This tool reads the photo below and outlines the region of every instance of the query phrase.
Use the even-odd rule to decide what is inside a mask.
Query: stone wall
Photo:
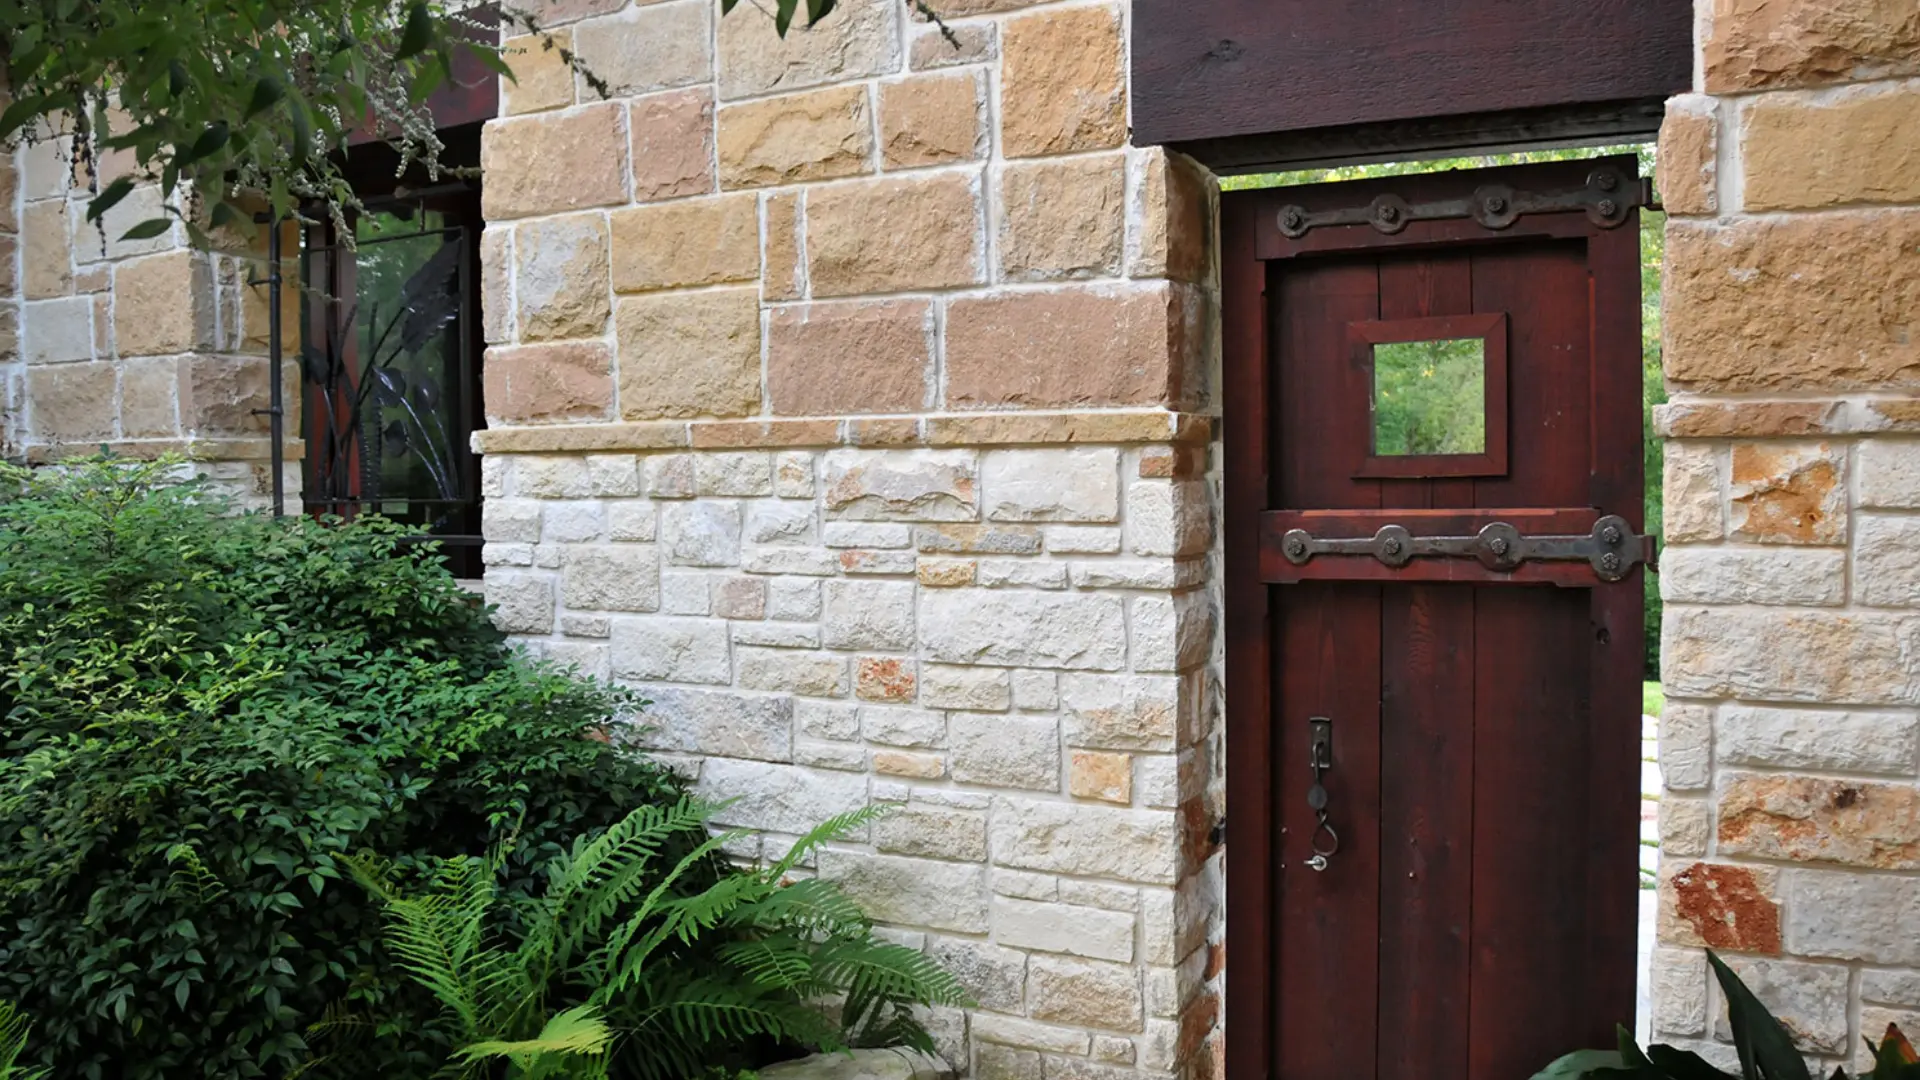
[[[1671,101],[1659,151],[1668,222],[1665,365],[1674,400],[1656,418],[1667,440],[1664,677],[1661,916],[1654,972],[1656,1037],[1707,1041],[1709,1056],[1732,1058],[1701,945],[1729,953],[1763,999],[1779,1007],[1806,1051],[1830,1062],[1864,1062],[1862,1036],[1877,1038],[1889,1019],[1920,1032],[1920,551],[1920,206],[1920,15],[1909,0],[1719,0],[1703,3],[1698,92]]]
[[[733,822],[765,830],[741,857],[770,852],[826,816],[875,801],[895,808],[866,835],[823,854],[814,870],[841,880],[897,935],[949,963],[975,991],[979,1009],[938,1017],[943,1053],[983,1078],[1116,1080],[1191,1074],[1220,1015],[1207,930],[1220,905],[1208,832],[1218,813],[1214,499],[1209,484],[1213,288],[1210,183],[1196,167],[1127,145],[1126,8],[1114,3],[945,2],[952,41],[896,0],[846,0],[823,26],[778,40],[766,15],[746,5],[722,20],[712,0],[551,0],[548,21],[617,96],[603,101],[534,40],[514,42],[519,79],[483,138],[488,431],[484,432],[486,593],[530,647],[641,689],[652,701],[641,742],[682,763]]]
[[[158,185],[143,184],[96,223],[86,219],[87,199],[130,168],[122,154],[107,154],[95,167],[77,163],[70,137],[42,137],[7,156],[11,185],[0,190],[6,206],[18,208],[18,263],[12,237],[0,237],[9,275],[0,284],[17,287],[18,304],[0,309],[0,360],[13,359],[12,371],[0,364],[8,421],[2,454],[37,462],[96,452],[103,444],[130,457],[182,452],[197,460],[197,469],[254,506],[264,502],[271,489],[267,419],[252,412],[268,406],[266,260],[245,241],[213,253],[190,249],[182,224],[153,239],[124,240],[130,226],[164,213]],[[285,304],[290,332],[298,334],[297,270],[288,258]],[[288,491],[298,494],[298,446],[289,450]],[[288,430],[298,431],[294,412]]]

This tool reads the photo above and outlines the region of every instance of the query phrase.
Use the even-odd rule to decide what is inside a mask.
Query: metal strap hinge
[[[1626,520],[1616,515],[1600,516],[1589,535],[1526,535],[1506,522],[1489,523],[1474,536],[1415,536],[1400,524],[1382,526],[1372,537],[1319,538],[1302,529],[1292,529],[1283,535],[1280,548],[1287,561],[1299,566],[1320,555],[1371,555],[1389,567],[1403,567],[1414,558],[1431,557],[1475,558],[1490,570],[1510,571],[1529,561],[1587,561],[1601,581],[1612,582],[1624,579],[1636,564],[1653,564],[1654,538],[1634,533]]]
[[[1582,187],[1550,191],[1521,191],[1502,184],[1484,185],[1465,197],[1412,203],[1393,193],[1378,194],[1366,205],[1314,211],[1294,203],[1280,208],[1275,221],[1283,237],[1299,239],[1313,229],[1324,226],[1365,224],[1384,234],[1398,233],[1413,221],[1472,218],[1488,229],[1501,230],[1513,225],[1523,215],[1582,210],[1597,228],[1612,229],[1626,222],[1631,207],[1651,205],[1654,197],[1649,180],[1629,178],[1611,167],[1593,169]]]

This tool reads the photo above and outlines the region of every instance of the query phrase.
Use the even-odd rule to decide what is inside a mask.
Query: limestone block
[[[988,928],[986,868],[981,865],[826,850],[819,853],[819,871],[822,877],[836,882],[876,920],[894,924],[981,934]]]
[[[1024,1047],[1051,1050],[1061,1053],[1085,1055],[1090,1047],[1091,1037],[1086,1031],[1043,1024],[1021,1018],[982,1013],[973,1016],[971,1028],[976,1047],[981,1049],[980,1059],[984,1065],[986,1048]],[[1026,1080],[1039,1075],[1039,1054],[1032,1054],[1034,1072],[990,1072],[989,1076],[1017,1077]]]
[[[1862,971],[1860,994],[1863,1000],[1880,1002],[1910,1007],[1920,1007],[1920,971]],[[1910,1029],[1903,1026],[1903,1030],[1920,1030],[1920,1025]]]
[[[995,941],[1018,948],[1123,962],[1132,961],[1134,954],[1135,920],[1132,914],[1000,896],[993,897],[991,912]]]
[[[630,454],[589,454],[584,459],[592,494],[603,496],[638,496],[642,491],[637,457]],[[616,536],[621,539],[652,540],[652,508],[650,504],[617,504],[612,516],[616,522],[623,517],[632,524],[625,526],[625,531],[633,535]],[[623,527],[615,524],[616,533]]]
[[[535,16],[539,25],[551,27],[593,16],[612,13],[626,6],[626,0],[534,0],[524,9]]]
[[[839,449],[823,454],[821,480],[825,487],[824,504],[830,518],[868,520],[941,521],[970,521],[977,517],[977,463],[973,452],[957,450],[876,450]]]
[[[116,346],[121,356],[152,355],[184,352],[210,345],[215,337],[211,271],[204,254],[180,251],[131,260],[115,267],[113,321]]]
[[[490,345],[512,342],[514,317],[511,278],[513,259],[511,226],[491,225],[483,231],[480,242],[483,340]]]
[[[821,590],[819,581],[802,579],[772,578],[768,585],[767,617],[771,619],[796,620],[806,620],[818,618],[821,608]]]
[[[23,297],[30,301],[71,295],[74,291],[72,264],[73,251],[70,245],[68,201],[64,198],[27,202],[20,215],[21,231],[20,247],[22,270],[20,276]]]
[[[1721,452],[1710,446],[1669,440],[1666,445],[1663,470],[1663,540],[1669,543],[1714,542],[1724,538],[1724,509],[1727,499],[1721,472]]]
[[[1691,697],[1741,697],[1793,702],[1825,702],[1851,704],[1909,704],[1920,700],[1920,675],[1907,660],[1920,645],[1920,621],[1879,613],[1846,614],[1778,609],[1710,609],[1669,608],[1663,625],[1663,672],[1669,691]]]
[[[710,610],[713,615],[723,618],[756,620],[764,617],[766,589],[765,579],[756,577],[717,577],[711,578]]]
[[[629,185],[624,106],[610,102],[568,111],[489,122],[482,134],[482,169],[489,178],[482,195],[484,217],[490,222],[622,203],[628,199]],[[552,162],[566,162],[566,168],[552,168]],[[699,0],[682,0],[682,4],[699,4]]]
[[[1714,738],[1720,760],[1732,764],[1797,769],[1811,769],[1911,775],[1920,752],[1920,717],[1909,711],[1892,712],[1824,709],[1793,709],[1729,704],[1721,706]]]
[[[536,543],[540,542],[543,513],[543,504],[535,500],[510,498],[487,499],[482,524],[482,536],[487,542]]]
[[[1658,756],[1665,788],[1675,791],[1698,790],[1711,786],[1714,736],[1714,708],[1669,701],[1663,710],[1659,726]]]
[[[813,455],[808,452],[799,451],[776,454],[775,473],[775,495],[784,499],[802,499],[811,500],[815,494],[814,469]]]
[[[1734,538],[1775,543],[1844,543],[1848,534],[1845,448],[1826,443],[1737,443],[1732,450],[1731,522]]]
[[[604,333],[610,310],[608,294],[608,231],[602,215],[593,213],[538,220],[519,226],[514,233],[515,290],[520,340],[524,342],[552,339],[598,337]]]
[[[1706,89],[1712,93],[1769,87],[1801,86],[1920,73],[1920,20],[1905,0],[1725,0],[1715,5],[1701,48]]]
[[[1121,534],[1119,528],[1067,526],[1055,526],[1046,530],[1046,549],[1056,554],[1110,554],[1119,552],[1121,548]]]
[[[1065,873],[1146,883],[1172,883],[1176,878],[1179,856],[1178,819],[1169,812],[1122,809],[1005,797],[996,799],[989,833],[997,865],[1056,873]]]
[[[869,742],[898,747],[921,748],[941,748],[946,746],[946,719],[940,712],[922,709],[862,707],[859,711],[860,723],[860,737]]]
[[[757,1069],[755,1074],[763,1080],[952,1080],[954,1073],[952,1068],[939,1058],[906,1048],[860,1049],[836,1053],[822,1053]]]
[[[745,534],[746,541],[755,544],[793,544],[810,545],[816,542],[817,533],[814,510],[811,505],[786,502],[760,502],[750,505]]]
[[[1065,740],[1068,746],[1098,749],[1169,751],[1174,748],[1181,701],[1180,679],[1170,676],[1152,676],[1067,674],[1060,679],[1060,703],[1065,712]]]
[[[1122,225],[1125,208],[1125,154],[1006,165],[999,178],[998,251],[1002,276],[1009,281],[1038,281],[1114,276],[1119,270],[1122,253]]]
[[[1103,595],[941,590],[924,593],[920,598],[920,641],[926,656],[941,662],[1087,670],[1118,670],[1125,664],[1125,633],[1120,599]]]
[[[702,453],[694,457],[696,492],[701,495],[728,496],[767,496],[772,494],[772,465],[770,455],[763,451]],[[768,507],[769,512],[784,512],[788,518],[795,516],[791,509],[778,507]]]
[[[1047,791],[1059,791],[1061,770],[1058,723],[1054,717],[1041,717],[955,713],[948,720],[951,774],[955,780],[966,783]]]
[[[1145,672],[1169,672],[1191,670],[1206,662],[1210,653],[1216,621],[1211,598],[1206,593],[1191,592],[1169,597],[1152,596],[1135,598],[1130,603],[1131,649],[1134,670]]]
[[[864,747],[839,743],[797,740],[794,745],[792,757],[795,764],[863,774],[869,769],[868,752]]]
[[[570,30],[561,29],[543,33],[521,35],[505,39],[500,52],[515,78],[501,81],[500,90],[504,115],[511,116],[565,107],[574,103],[575,74],[564,57],[573,50],[573,36]]]
[[[906,524],[874,523],[854,521],[827,522],[822,530],[825,546],[832,548],[902,549],[912,546],[912,528]]]
[[[988,62],[998,57],[997,23],[989,21],[949,26],[946,33],[931,24],[914,27],[909,45],[909,67],[915,71],[930,70],[961,65]]]
[[[625,419],[696,416],[739,416],[758,410],[760,399],[760,325],[757,290],[749,287],[684,294],[665,294],[624,298],[617,303],[615,320],[619,349],[620,412]]]
[[[519,575],[491,572],[483,579],[486,603],[494,607],[493,622],[504,633],[537,634],[551,634],[554,624],[554,594],[551,580],[547,576]]]
[[[743,688],[820,697],[842,697],[849,691],[849,664],[846,657],[829,653],[806,652],[786,649],[740,648],[736,655],[739,685]]]
[[[1832,1054],[1844,1051],[1848,1042],[1848,1021],[1849,971],[1845,966],[1805,963],[1791,960],[1727,957],[1729,966],[1782,1024],[1797,1047],[1805,1051]],[[1732,1034],[1724,1003],[1713,1018],[1713,1037],[1731,1042]]]
[[[1814,100],[1791,95],[1760,97],[1742,110],[1742,157],[1745,210],[1772,210],[1837,206],[1852,203],[1909,203],[1920,201],[1920,92],[1898,85],[1827,100]]]
[[[943,755],[902,751],[876,751],[871,754],[870,763],[875,774],[916,779],[938,779],[945,775],[945,764]],[[903,784],[901,790],[907,790]]]
[[[853,705],[802,700],[795,702],[795,723],[800,732],[813,738],[840,741],[850,741],[860,738],[859,710]]]
[[[898,17],[903,8],[890,0],[855,0],[836,6],[830,16],[811,26],[801,16],[784,38],[777,34],[772,18],[745,13],[741,17],[722,19],[719,28],[719,85],[722,98],[743,97],[857,79],[898,69]]]
[[[911,412],[928,406],[935,329],[931,302],[923,300],[883,300],[802,304],[774,309],[769,322],[767,356],[769,396],[775,413],[787,415],[835,415],[877,412]]]
[[[974,584],[978,568],[977,560],[959,559],[919,559],[916,566],[916,578],[921,585],[930,588],[956,588]]]
[[[655,499],[684,499],[695,495],[695,468],[692,454],[669,454],[644,458],[642,465],[646,492]]]
[[[1711,807],[1708,800],[1667,797],[1659,803],[1658,823],[1661,858],[1698,858],[1706,855],[1711,831]]]
[[[1920,966],[1920,937],[1910,930],[1920,923],[1920,878],[1872,875],[1826,870],[1788,870],[1781,873],[1781,887],[1787,915],[1786,946],[1795,955],[1861,961],[1874,964]]]
[[[562,601],[570,609],[592,611],[655,611],[659,605],[659,554],[652,545],[622,545],[571,546],[564,556],[562,580]]]
[[[1122,753],[1076,750],[1071,755],[1069,789],[1072,796],[1126,805],[1132,801],[1132,755]]]
[[[1680,548],[1662,553],[1659,581],[1662,598],[1671,603],[1696,603],[1837,606],[1845,602],[1847,579],[1846,551],[1839,549],[1817,549],[1769,551],[1735,548]]]
[[[753,188],[851,176],[872,172],[873,132],[866,87],[854,84],[725,106],[719,110],[717,143],[720,184],[723,189]]]
[[[742,526],[740,508],[734,503],[697,500],[669,504],[660,509],[660,536],[670,564],[678,566],[703,566],[720,567],[737,565],[740,561],[740,546]]]
[[[1119,513],[1118,450],[1106,448],[991,451],[982,456],[981,472],[987,518],[997,521],[1115,522]]]
[[[1651,968],[1654,1007],[1651,1027],[1655,1033],[1682,1036],[1697,1036],[1705,1034],[1709,970],[1703,952],[1698,950],[1655,947]]]
[[[801,230],[801,193],[769,193],[763,197],[762,299],[769,302],[801,299],[805,290],[805,261]]]
[[[1087,405],[1152,405],[1177,403],[1181,395],[1180,375],[1187,335],[1185,299],[1164,282],[1121,285],[1096,285],[959,298],[949,302],[947,313],[947,401],[954,407],[1073,407]],[[1074,356],[1074,364],[1059,363],[1062,356]]]
[[[268,421],[258,411],[269,407],[271,399],[271,370],[266,357],[209,355],[202,354],[184,358],[180,365],[182,380],[179,392],[178,410],[183,431],[189,434],[210,435],[265,433]]]
[[[1203,168],[1185,157],[1154,146],[1129,155],[1135,173],[1134,202],[1130,217],[1137,224],[1128,240],[1128,275],[1135,277],[1165,277],[1180,281],[1203,283],[1211,278],[1214,223],[1212,182]]]
[[[679,287],[751,281],[760,273],[758,200],[751,194],[731,194],[616,211],[612,216],[612,283],[617,292],[640,292]]]
[[[115,423],[118,414],[116,368],[112,363],[75,363],[29,368],[26,374],[26,397],[31,403],[29,433],[33,440],[42,444],[99,442],[113,438]]]
[[[179,409],[180,367],[178,357],[122,360],[120,380],[120,431],[124,438],[164,438],[178,436],[181,432]]]
[[[719,685],[731,682],[731,666],[727,624],[720,620],[662,617],[617,620],[612,627],[612,664],[615,675],[629,679]],[[721,748],[694,744],[702,752],[722,753]]]
[[[579,498],[591,495],[590,476],[579,458],[564,456],[529,455],[513,458],[515,478],[514,489],[517,494],[539,498]],[[483,456],[483,463],[491,456]]]
[[[1122,1031],[1139,1031],[1143,1017],[1143,1004],[1138,980],[1133,969],[1127,966],[1061,958],[1037,956],[1030,959],[1028,972],[1030,1013],[1035,1019]]]
[[[823,584],[822,638],[830,649],[909,649],[914,643],[914,586],[910,583],[871,581],[833,580]]]
[[[986,841],[986,816],[979,812],[913,803],[896,809],[874,823],[872,837],[876,849],[882,852],[972,862],[984,862],[987,856]]]
[[[1208,549],[1212,541],[1213,517],[1208,485],[1200,481],[1138,481],[1128,486],[1128,512],[1127,531],[1130,550],[1137,555],[1177,556],[1198,554]]]
[[[1855,459],[1857,470],[1857,502],[1862,507],[1910,509],[1920,509],[1920,440],[1868,439],[1857,444]]]
[[[1892,1009],[1868,1006],[1860,1010],[1859,1027],[1864,1036],[1871,1038],[1876,1046],[1886,1038],[1889,1025],[1897,1026],[1903,1034],[1920,1030],[1920,1010],[1906,1009]],[[1867,1076],[1875,1066],[1863,1039],[1852,1044],[1852,1075]]]
[[[503,424],[526,424],[608,419],[611,415],[613,391],[611,350],[602,342],[569,342],[526,346],[491,346],[486,352],[483,367],[484,392],[490,420]]]
[[[712,756],[703,764],[696,792],[704,798],[730,803],[716,814],[718,823],[762,829],[796,836],[803,834],[830,817],[854,811],[867,804],[867,777],[860,775]],[[879,917],[873,908],[866,910]]]
[[[1718,813],[1718,850],[1723,853],[1779,860],[1832,862],[1879,869],[1920,870],[1920,789],[1912,785],[1772,774],[1736,774],[1723,780]]]
[[[1001,146],[1003,154],[1010,158],[1120,147],[1127,137],[1124,62],[1120,13],[1105,5],[1044,11],[1006,21],[1002,28]]]
[[[914,531],[915,546],[923,552],[975,553],[1025,555],[1041,552],[1042,535],[1039,529],[1022,525],[989,524],[985,525],[954,524],[916,527]]]
[[[971,72],[923,76],[879,84],[880,145],[883,167],[889,170],[945,164],[984,157],[987,147],[987,133],[981,121],[981,109],[986,96],[984,75]]]
[[[1669,214],[1688,215],[1708,215],[1718,211],[1717,180],[1717,121],[1715,100],[1703,95],[1680,95],[1669,99],[1659,135],[1657,178],[1660,196]]]
[[[957,287],[985,281],[980,178],[967,173],[943,172],[929,175],[892,177],[818,188],[807,194],[808,274],[814,296],[823,297]]]
[[[1826,214],[1740,218],[1721,223],[1670,221],[1667,234],[1665,293],[1665,364],[1669,379],[1700,388],[1747,391],[1817,388],[1824,391],[1914,385],[1920,378],[1920,337],[1910,333],[1910,313],[1920,306],[1920,208],[1843,211]],[[1808,251],[1846,252],[1846,258],[1808,259]]]
[[[1058,687],[1059,676],[1049,671],[1014,670],[1011,674],[1013,706],[1023,710],[1053,710],[1059,706]]]
[[[983,1008],[1005,1012],[1020,1012],[1023,1008],[1025,992],[1026,955],[1018,951],[979,941],[930,935],[926,950],[930,957],[954,974]],[[881,826],[887,819],[875,824],[877,837]]]
[[[1657,939],[1663,943],[1772,955],[1781,953],[1781,910],[1778,875],[1774,868],[1722,865],[1699,862],[1668,862],[1661,867]]]
[[[1009,708],[1011,700],[1008,672],[999,669],[938,665],[928,665],[922,672],[923,701],[928,707],[996,712],[1003,712]]]
[[[860,700],[887,703],[909,703],[915,700],[917,693],[917,673],[914,660],[891,657],[860,657],[855,665],[855,694]]]
[[[608,16],[589,20],[574,27],[575,47],[583,66],[606,84],[608,97],[619,98],[703,82],[713,75],[713,56],[710,19],[718,14],[717,6],[697,0],[678,0],[670,3],[645,4]],[[599,91],[587,85],[582,77],[580,100],[598,99]]]
[[[715,133],[714,106],[711,92],[703,86],[653,95],[633,101],[628,108],[634,197],[638,202],[652,202],[676,197],[709,193],[715,190],[714,143]]]
[[[1920,605],[1920,546],[1920,521],[1903,517],[1862,516],[1858,521],[1855,536],[1854,579],[1856,599],[1860,604],[1908,608]]]

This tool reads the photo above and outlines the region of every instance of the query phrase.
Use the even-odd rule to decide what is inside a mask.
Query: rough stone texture
[[[118,409],[116,403],[117,385],[115,365],[95,362],[29,368],[26,374],[27,395],[32,403],[28,433],[36,441],[47,443],[97,442],[113,438]]]
[[[1920,789],[1910,784],[1888,784],[1798,776],[1736,774],[1728,778],[1720,797],[1717,840],[1722,853],[1779,860],[1831,862],[1881,869],[1920,870]]]
[[[866,520],[966,521],[977,515],[976,457],[967,451],[889,451],[835,450],[823,456],[821,477],[826,509],[831,517]]]
[[[1913,774],[1920,755],[1920,716],[1910,711],[1856,711],[1797,709],[1737,705],[1722,706],[1713,735],[1720,759],[1727,764],[1787,768],[1877,773],[1900,776]]]
[[[518,115],[573,105],[575,77],[570,65],[565,62],[564,54],[573,51],[572,31],[563,29],[546,34],[530,34],[510,38],[502,43],[503,56],[515,78],[500,83],[504,112],[508,115]]]
[[[1204,282],[1211,272],[1211,244],[1214,228],[1212,183],[1202,167],[1181,155],[1169,153],[1158,147],[1132,154],[1136,204],[1128,217],[1136,224],[1128,243],[1128,273],[1135,277],[1168,277],[1180,281]]]
[[[836,6],[831,15],[816,25],[805,25],[804,7],[784,39],[777,33],[773,20],[763,15],[720,20],[718,90],[723,100],[791,90],[890,72],[898,68],[897,21],[903,7],[888,0],[851,0]]]
[[[1688,442],[1669,442],[1663,466],[1664,514],[1664,540],[1669,543],[1714,542],[1725,536],[1726,487],[1722,475],[1722,454],[1711,447]]]
[[[1002,277],[1014,281],[1034,281],[1113,276],[1119,270],[1122,253],[1125,170],[1125,155],[1114,155],[1008,165],[1000,176],[997,245]]]
[[[1002,26],[1002,86],[1001,147],[1006,157],[1025,157],[1116,147],[1126,140],[1126,99],[1120,13],[1115,7],[1100,6],[1039,12],[1011,19]]]
[[[552,339],[600,337],[612,310],[607,290],[608,268],[608,232],[605,219],[597,213],[537,220],[517,227],[514,233],[514,273],[520,341],[527,342]]]
[[[1821,870],[1790,870],[1782,873],[1781,888],[1787,914],[1786,945],[1794,955],[1860,961],[1881,965],[1920,966],[1920,937],[1910,931],[1920,917],[1920,880],[1910,876],[1865,875]]]
[[[1733,538],[1767,543],[1844,544],[1847,532],[1846,464],[1844,450],[1827,443],[1737,443],[1732,450],[1731,522]]]
[[[1920,544],[1920,521],[1901,517],[1863,517],[1857,519],[1854,561],[1854,584],[1856,601],[1864,605],[1907,608],[1920,607],[1920,559],[1915,558],[1916,544]]]
[[[703,87],[652,95],[632,102],[629,111],[633,196],[640,203],[715,191],[714,142],[714,106],[711,92]]]
[[[750,281],[760,273],[758,201],[751,194],[734,194],[617,211],[611,216],[613,288],[622,293]]]
[[[873,412],[909,412],[926,406],[935,328],[931,303],[918,300],[885,300],[798,305],[776,309],[770,317],[767,341],[767,386],[773,412],[790,415],[832,415]]]
[[[1849,971],[1845,966],[1778,960],[1732,958],[1729,965],[1754,994],[1763,1001],[1800,1048],[1806,1051],[1833,1054],[1844,1050],[1848,1042],[1847,1006]],[[1726,1042],[1732,1039],[1730,1023],[1723,1008],[1714,1018],[1713,1036]]]
[[[1706,90],[1713,93],[1770,87],[1820,85],[1856,79],[1920,73],[1920,13],[1904,0],[1716,0],[1702,49]]]
[[[835,296],[952,287],[975,283],[983,279],[979,178],[954,172],[928,176],[892,178],[818,188],[807,199],[808,274],[814,296]]]
[[[1781,906],[1774,896],[1773,872],[1769,869],[1694,863],[1671,870],[1662,867],[1659,937],[1663,942],[1763,954],[1778,954],[1781,948]]]
[[[713,64],[710,19],[718,15],[717,7],[694,0],[677,0],[671,3],[644,4],[607,17],[588,20],[574,27],[575,48],[584,67],[607,85],[609,96],[620,97],[682,86],[712,78]],[[582,100],[592,100],[598,95],[586,87]]]
[[[1920,441],[1888,439],[1876,439],[1859,443],[1856,454],[1858,504],[1863,507],[1907,509],[1920,509]]]
[[[971,297],[950,302],[947,315],[947,399],[950,404],[969,407],[1176,404],[1182,400],[1181,367],[1186,347],[1184,296],[1167,285],[1146,286],[1095,286]],[[1071,366],[1058,361],[1068,355],[1079,361]]]
[[[837,882],[873,916],[893,923],[964,932],[984,932],[989,926],[985,867],[881,855],[859,856],[828,850],[819,855],[821,876]]]
[[[482,168],[489,179],[482,196],[484,217],[491,221],[616,204],[626,201],[629,191],[624,106],[606,102],[569,112],[490,122],[482,132]],[[553,168],[553,162],[566,162],[565,168]]]
[[[983,76],[973,72],[919,77],[881,84],[879,91],[880,143],[883,166],[889,170],[946,164],[979,158],[986,152],[986,134],[980,114],[985,95]]]
[[[1825,102],[1809,101],[1793,96],[1758,98],[1743,111],[1742,147],[1745,210],[1770,210],[1835,206],[1853,203],[1920,203],[1920,89],[1896,87]]]
[[[1749,549],[1680,548],[1662,554],[1659,583],[1663,600],[1679,603],[1740,603],[1782,605],[1837,606],[1845,602],[1847,553],[1840,549],[1760,551]]]
[[[1718,210],[1717,126],[1713,100],[1704,96],[1682,95],[1669,99],[1659,136],[1658,153],[1659,168],[1658,179],[1659,193],[1669,215],[1711,215]]]
[[[871,171],[873,133],[866,88],[854,84],[723,107],[718,118],[718,157],[722,188],[748,188],[849,176]]]
[[[909,62],[912,70],[919,71],[992,61],[998,56],[998,25],[992,21],[948,26],[946,34],[930,24],[914,28],[909,48]]]
[[[944,1060],[911,1049],[862,1049],[838,1053],[825,1053],[761,1068],[755,1071],[764,1080],[952,1080],[955,1072]]]
[[[183,251],[136,259],[117,266],[114,281],[114,341],[120,355],[135,356],[186,352],[212,343],[214,334],[210,271],[204,255]]]
[[[1737,697],[1779,701],[1854,704],[1907,704],[1920,702],[1920,675],[1907,660],[1920,645],[1920,620],[1892,614],[1872,613],[1845,614],[1802,610],[1670,608],[1663,629],[1663,672],[1669,691],[1691,697]]]
[[[1920,380],[1920,336],[1911,332],[1911,312],[1920,307],[1920,207],[1734,219],[1722,225],[1675,221],[1668,225],[1665,297],[1666,372],[1671,380],[1704,389],[1747,391],[1820,388],[1828,391],[1913,385]],[[1809,251],[1846,251],[1847,258],[1808,259]]]
[[[595,341],[520,347],[495,347],[488,350],[484,366],[485,398],[490,420],[500,423],[543,423],[585,419],[605,419],[610,416],[612,401],[611,350]]]
[[[982,482],[993,498],[985,507],[986,517],[996,521],[1022,521],[1107,522],[1117,520],[1119,514],[1118,453],[1111,449],[1077,449],[991,452],[982,456]]]
[[[1111,596],[1002,592],[979,595],[941,590],[923,595],[921,643],[933,659],[950,663],[984,663],[1047,668],[1113,670],[1125,667],[1122,602]]]
[[[620,413],[626,419],[699,415],[745,415],[757,410],[760,400],[760,325],[757,290],[749,288],[685,294],[666,293],[620,299],[616,307],[615,322],[618,342]]]

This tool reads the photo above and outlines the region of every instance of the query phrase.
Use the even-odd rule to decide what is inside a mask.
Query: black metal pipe
[[[281,296],[282,278],[281,221],[277,215],[268,215],[268,256],[270,264],[267,282],[269,299],[268,327],[269,331],[270,393],[269,420],[271,448],[271,481],[273,517],[284,517],[284,413],[282,363],[283,358]]]

